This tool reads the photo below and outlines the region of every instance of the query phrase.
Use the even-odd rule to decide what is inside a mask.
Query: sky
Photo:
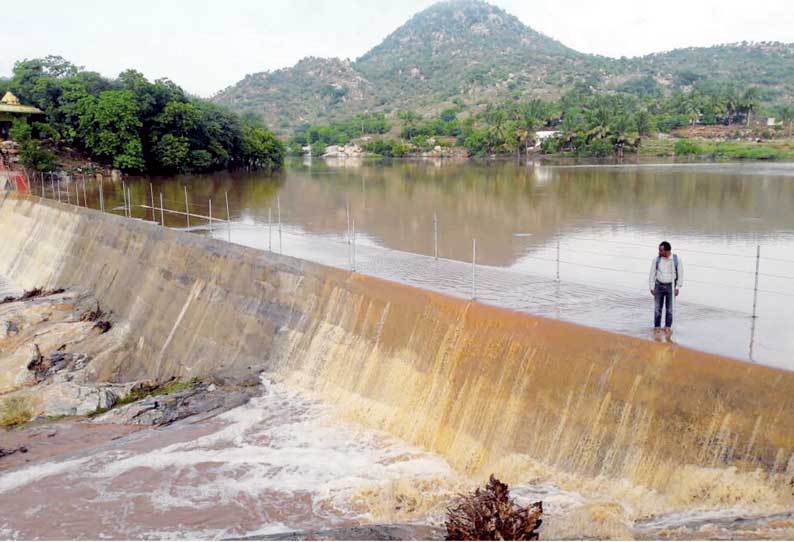
[[[0,47],[0,77],[10,76],[15,60],[58,54],[83,67],[113,78],[127,68],[135,68],[151,79],[167,77],[195,95],[207,97],[243,78],[246,74],[288,67],[307,56],[358,58],[416,13],[433,4],[435,0],[222,0],[137,0],[133,2],[89,0],[30,0],[10,3],[3,8]],[[640,2],[636,0],[494,0],[490,1],[518,18],[525,24],[581,52],[611,56],[635,56],[682,47],[702,46],[741,41],[773,41],[794,42],[794,7],[790,0],[667,0],[663,2]]]

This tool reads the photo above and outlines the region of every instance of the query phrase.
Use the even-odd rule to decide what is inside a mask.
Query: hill
[[[742,43],[702,48],[687,48],[640,57],[616,59],[580,53],[532,29],[512,15],[481,0],[453,0],[440,2],[417,14],[356,61],[307,58],[290,68],[254,74],[215,95],[214,100],[243,112],[251,112],[263,118],[267,124],[283,135],[301,125],[345,118],[365,110],[388,112],[409,108],[424,113],[436,113],[455,103],[469,109],[513,96],[525,98],[557,98],[580,82],[599,90],[630,90],[653,93],[666,93],[704,83],[716,85],[728,83],[760,86],[762,100],[771,103],[794,98],[794,45],[777,43]]]

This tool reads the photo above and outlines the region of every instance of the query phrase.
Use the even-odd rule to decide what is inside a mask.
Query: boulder
[[[122,397],[128,395],[135,383],[119,385],[94,385],[80,384],[65,380],[36,388],[40,406],[40,414],[46,416],[59,416],[88,415],[99,410],[110,409]]]
[[[228,410],[244,404],[252,395],[252,388],[227,388],[210,385],[199,384],[188,389],[172,394],[147,397],[133,403],[122,406],[94,418],[94,423],[106,423],[161,426],[170,424],[181,419],[196,415]]]

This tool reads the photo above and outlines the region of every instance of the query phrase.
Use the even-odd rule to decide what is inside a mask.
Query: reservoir
[[[527,165],[510,162],[472,163],[333,161],[293,161],[280,175],[230,174],[130,180],[132,215],[187,229],[185,214],[151,212],[152,191],[156,208],[163,193],[164,209],[185,212],[185,187],[190,213],[207,217],[212,199],[214,224],[192,216],[190,230],[240,244],[274,251],[368,274],[487,303],[636,336],[653,339],[648,273],[659,242],[669,240],[685,266],[685,283],[676,308],[677,318],[672,341],[692,348],[787,369],[794,369],[794,289],[794,163],[576,165]],[[121,187],[105,182],[105,200],[123,213]],[[477,268],[471,268],[475,238]],[[231,225],[225,224],[227,195]],[[351,245],[355,226],[355,256]]]
[[[449,499],[495,473],[507,480],[521,503],[543,500],[545,538],[790,538],[792,455],[790,308],[792,167],[785,164],[574,166],[420,162],[296,163],[277,176],[219,175],[102,182],[106,214],[73,206],[78,181],[60,188],[72,205],[11,194],[0,200],[0,228],[5,242],[0,254],[1,289],[10,295],[35,286],[71,288],[46,309],[40,325],[51,329],[79,291],[92,293],[115,320],[111,334],[69,344],[67,354],[94,356],[90,369],[113,382],[176,378],[256,387],[252,400],[225,412],[212,411],[163,427],[139,427],[78,418],[4,434],[3,449],[32,444],[30,452],[5,459],[0,492],[10,503],[0,518],[0,533],[9,538],[118,537],[221,538],[378,524],[403,528],[401,538],[438,538]],[[648,268],[660,239],[670,240],[687,267],[672,344],[653,344],[651,338]],[[27,366],[30,353],[12,350],[7,367]],[[98,192],[92,182],[81,205],[97,209]],[[59,524],[39,521],[41,516],[62,518]],[[130,188],[126,211],[121,188]],[[50,384],[31,389],[43,395]]]

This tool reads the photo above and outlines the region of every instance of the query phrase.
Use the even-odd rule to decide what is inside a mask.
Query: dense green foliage
[[[41,144],[37,139],[33,137],[33,129],[27,122],[21,121],[15,121],[9,133],[10,137],[20,145],[20,160],[23,165],[28,168],[39,171],[50,171],[54,168],[55,162],[55,155],[51,152],[42,148]],[[37,129],[42,130],[44,129],[37,123]]]
[[[408,146],[403,142],[395,140],[380,139],[363,144],[363,150],[369,153],[385,157],[404,157],[408,152]]]
[[[473,155],[521,153],[536,145],[538,130],[556,131],[559,135],[543,140],[543,150],[548,153],[567,153],[580,156],[603,157],[638,151],[643,137],[659,132],[667,133],[682,126],[720,124],[742,128],[759,108],[758,88],[738,89],[732,85],[697,84],[688,92],[676,92],[668,96],[652,91],[646,81],[636,85],[627,85],[624,92],[598,92],[586,85],[577,85],[559,100],[509,100],[497,105],[491,105],[461,121],[462,107],[445,109],[439,115],[425,118],[413,111],[400,111],[394,115],[400,139],[382,139],[363,143],[364,151],[387,156],[401,156],[410,151],[426,151],[436,145],[454,144],[465,148]],[[321,154],[324,145],[345,143],[364,133],[360,130],[346,131],[350,123],[336,123],[326,126],[309,126],[292,139],[292,148],[299,150],[298,142],[318,145],[317,151]],[[689,141],[682,141],[674,148],[677,155],[703,154],[701,149]],[[779,113],[790,124],[794,121],[794,108]],[[775,157],[774,153],[755,150],[752,157]],[[715,149],[714,156],[723,157],[719,149]]]
[[[530,28],[507,12],[479,0],[455,0],[434,4],[405,23],[355,62],[313,58],[302,60],[292,68],[251,75],[215,96],[217,101],[243,111],[254,111],[281,132],[292,134],[304,123],[327,124],[368,110],[392,115],[399,110],[414,110],[429,118],[459,102],[466,111],[479,112],[485,104],[539,98],[549,101],[557,100],[580,84],[599,92],[627,93],[642,99],[666,97],[710,86],[722,87],[731,84],[738,88],[757,87],[756,102],[767,107],[794,103],[794,45],[764,42],[682,49],[640,57],[617,59],[579,53]],[[668,125],[678,120],[666,119]]]
[[[173,82],[163,79],[151,83],[141,74],[132,70],[125,71],[115,80],[108,80],[93,72],[82,70],[62,58],[52,56],[42,59],[25,60],[16,63],[12,78],[3,84],[24,102],[39,107],[46,115],[46,122],[35,124],[28,136],[38,136],[50,139],[54,143],[76,147],[94,159],[127,171],[150,172],[197,172],[236,168],[259,169],[276,169],[282,165],[284,154],[283,144],[257,120],[241,117],[216,104],[190,97]],[[25,156],[23,143],[23,161],[36,168]],[[32,162],[42,161],[41,156]]]
[[[291,154],[300,154],[303,146],[316,146],[316,150],[331,145],[345,145],[353,139],[372,134],[384,134],[390,129],[390,125],[387,121],[385,115],[381,113],[370,114],[359,114],[350,119],[325,125],[314,126],[306,125],[300,127],[288,143],[288,149]]]

